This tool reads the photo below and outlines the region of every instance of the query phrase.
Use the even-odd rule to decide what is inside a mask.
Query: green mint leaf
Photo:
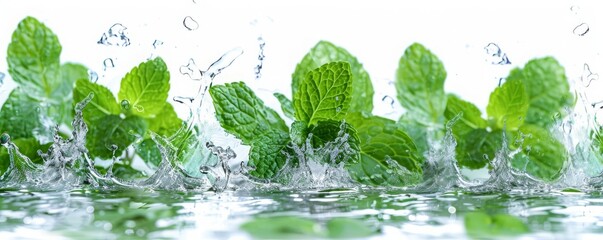
[[[52,98],[61,101],[60,104],[64,104],[64,100],[65,101],[70,101],[72,98],[72,94],[74,86],[77,80],[84,79],[88,80],[89,78],[88,73],[88,69],[84,66],[79,64],[73,63],[66,63],[60,66],[61,85],[55,92],[57,95]],[[65,104],[70,106],[70,104]]]
[[[511,215],[505,214],[488,215],[488,214],[481,212],[472,212],[466,214],[464,218],[464,223],[468,236],[475,238],[491,238],[497,236],[514,236],[524,234],[530,231],[527,225],[518,218]]]
[[[335,159],[328,159],[332,156],[329,154],[323,157],[322,162],[330,164],[338,164],[344,161],[345,166],[352,164],[358,163],[360,156],[360,141],[356,131],[350,124],[338,121],[330,121],[319,121],[316,125],[312,125],[306,130],[313,135],[312,136],[311,143],[313,148],[323,148],[327,143],[336,144],[341,144],[346,143],[347,148],[344,148],[345,145],[336,146],[336,148],[341,153],[337,155]]]
[[[512,162],[513,167],[520,170],[524,170],[529,174],[539,179],[550,182],[560,177],[566,160],[568,159],[569,155],[563,144],[556,140],[550,132],[543,128],[533,125],[523,125],[518,132],[513,133],[513,141],[508,141],[512,144],[511,148],[518,148],[520,142],[523,142],[521,146],[521,153],[516,154]]]
[[[108,115],[118,115],[121,111],[120,106],[118,105],[112,92],[107,88],[99,84],[93,83],[86,79],[79,79],[76,83],[73,93],[73,99],[74,103],[80,102],[92,92],[94,96],[88,105],[83,110],[83,116],[87,123],[97,122]]]
[[[328,232],[328,238],[336,238],[353,239],[364,238],[377,234],[376,230],[370,227],[363,221],[358,219],[338,217],[330,220],[326,223],[326,228]]]
[[[5,132],[9,134],[12,139],[27,138],[34,138],[34,130],[43,127],[43,126],[40,120],[39,104],[36,100],[31,98],[22,87],[18,87],[12,91],[0,110],[0,132]]]
[[[59,78],[60,72],[60,55],[62,48],[56,35],[48,28],[36,19],[31,17],[27,17],[20,22],[17,28],[13,33],[11,41],[8,47],[7,56],[8,70],[14,81],[27,90],[29,95],[41,99],[56,96],[55,91],[64,91],[59,86],[62,84]]]
[[[281,108],[286,117],[290,118],[291,119],[295,119],[295,110],[294,110],[292,101],[290,100],[284,95],[280,93],[274,93],[274,96],[277,98],[281,105]]]
[[[170,86],[169,82],[170,74],[164,61],[159,57],[152,60],[146,61],[135,67],[122,79],[120,90],[118,94],[119,101],[127,100],[132,108],[131,113],[145,118],[152,117],[162,111],[167,99]]]
[[[319,121],[331,120],[340,121],[346,116],[351,102],[352,81],[350,69],[350,65],[346,62],[333,62],[324,65],[307,73],[305,79],[299,83],[299,89],[293,97],[293,102],[295,110],[296,118],[298,120],[306,122],[310,125],[317,123]]]
[[[87,136],[87,146],[92,156],[108,159],[113,156],[112,145],[116,145],[117,147],[116,155],[120,156],[122,152],[136,140],[135,134],[143,136],[146,131],[147,126],[143,118],[132,116],[123,118],[118,115],[107,115],[90,124],[95,127],[90,127]]]
[[[481,117],[481,112],[476,106],[469,102],[465,101],[461,99],[455,95],[449,94],[447,98],[447,103],[444,115],[446,117],[446,121],[449,121],[461,114],[463,115],[452,125],[452,130],[455,135],[459,136],[463,136],[469,132],[475,129],[486,128],[488,125],[487,121]]]
[[[292,96],[296,96],[300,88],[302,83],[306,78],[307,73],[327,63],[341,61],[347,62],[350,64],[352,79],[352,87],[350,107],[350,112],[362,112],[371,113],[373,108],[373,98],[374,92],[370,78],[360,62],[346,50],[331,43],[326,41],[320,41],[308,52],[297,66],[292,76]]]
[[[39,150],[43,150],[41,151],[45,152],[49,149],[50,143],[46,144],[40,144],[39,141],[34,138],[20,138],[10,140],[18,147],[20,152],[26,156],[29,157],[32,162],[39,164],[43,164],[43,160],[37,152]],[[0,177],[7,170],[10,164],[10,159],[8,154],[8,150],[4,147],[0,147]]]
[[[459,165],[472,169],[478,169],[483,168],[487,164],[494,159],[497,151],[502,148],[503,135],[501,130],[496,130],[492,132],[489,132],[485,129],[478,128],[465,133],[462,135],[455,136],[457,140],[456,153],[456,158]]]
[[[162,110],[153,118],[147,119],[150,130],[162,136],[170,137],[178,131],[182,127],[183,121],[178,117],[176,112],[171,104],[166,102]]]
[[[445,69],[441,61],[436,56],[423,46],[417,43],[414,43],[406,49],[399,62],[399,66],[397,70],[397,77],[395,84],[397,92],[397,96],[402,106],[411,112],[413,112],[434,123],[439,123],[443,120],[442,116],[446,107],[446,96],[444,90],[444,84],[447,74]]]
[[[278,113],[266,106],[262,100],[257,97],[253,91],[242,82],[228,83],[224,85],[218,85],[211,87],[209,91],[212,98],[216,113],[217,118],[223,128],[229,133],[234,135],[247,145],[256,140],[257,136],[271,129],[280,131],[285,133],[289,132],[288,128],[283,120],[279,117]]]
[[[543,127],[550,127],[554,122],[556,117],[563,117],[565,114],[564,108],[573,106],[574,97],[571,91],[566,77],[564,68],[552,57],[547,57],[531,60],[525,65],[523,69],[517,68],[512,70],[506,81],[519,80],[524,83],[529,99],[530,106],[529,106],[525,122]]]
[[[518,80],[507,80],[502,86],[498,87],[491,93],[488,105],[486,110],[487,110],[488,115],[498,129],[502,129],[506,127],[507,130],[517,130],[524,122],[529,106],[529,97],[522,82]]]
[[[403,186],[415,184],[421,181],[422,170],[421,168],[422,160],[412,139],[404,132],[400,130],[395,121],[376,116],[365,117],[359,114],[349,115],[349,121],[356,129],[360,140],[361,158],[359,162],[347,168],[353,178],[362,183],[373,185],[386,185]]]
[[[297,145],[300,146],[305,143],[306,140],[309,132],[306,123],[299,121],[294,121],[291,126],[290,132],[289,134],[292,142]]]
[[[252,237],[260,239],[310,239],[323,238],[325,234],[319,230],[322,228],[320,228],[317,223],[312,220],[304,218],[291,216],[275,216],[271,217],[266,217],[256,218],[241,225],[241,229],[251,235]]]
[[[257,178],[267,179],[275,177],[280,170],[284,167],[287,161],[287,155],[282,152],[289,151],[288,147],[290,140],[288,134],[280,131],[269,131],[261,135],[255,137],[255,141],[251,143],[251,149],[250,149],[248,165],[256,168],[249,173]]]

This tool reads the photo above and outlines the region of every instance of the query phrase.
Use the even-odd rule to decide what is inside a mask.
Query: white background
[[[380,100],[386,95],[395,97],[395,91],[390,82],[394,80],[398,61],[405,48],[414,42],[421,43],[430,49],[444,62],[448,75],[445,87],[447,91],[456,93],[485,110],[489,94],[512,67],[521,66],[531,58],[553,56],[565,66],[569,80],[580,81],[584,64],[588,63],[592,72],[603,73],[601,19],[596,17],[603,12],[601,4],[594,1],[327,1],[312,0],[293,1],[153,0],[54,1],[34,0],[11,1],[0,0],[0,72],[7,73],[6,50],[13,31],[20,20],[30,15],[43,22],[57,34],[63,47],[62,60],[82,63],[99,74],[99,82],[117,92],[121,78],[130,69],[151,56],[162,56],[171,71],[171,95],[193,96],[199,85],[178,71],[192,57],[202,70],[229,49],[241,46],[246,52],[217,78],[215,84],[233,81],[246,81],[263,100],[280,111],[272,93],[278,91],[290,96],[291,75],[296,65],[310,48],[320,40],[327,40],[347,49],[361,61],[371,76],[375,90],[375,114],[396,118],[403,111],[396,102],[393,110],[388,100]],[[101,37],[115,22],[124,25],[132,44],[127,47],[107,46],[96,44]],[[484,48],[490,42],[497,43],[513,64],[504,66],[490,64]],[[259,51],[258,36],[265,39],[264,60],[261,79],[256,80],[254,73]],[[198,21],[199,28],[190,32],[182,25],[186,15]],[[7,74],[0,92],[0,103],[13,85]],[[584,36],[575,35],[572,30],[581,23],[587,23],[590,29]],[[597,98],[602,79],[591,84],[592,98],[603,99],[603,94]],[[107,58],[113,58],[115,67],[104,70],[103,61]],[[178,104],[177,108],[181,117],[186,117],[186,110]],[[155,50],[152,44],[156,39],[165,43]]]

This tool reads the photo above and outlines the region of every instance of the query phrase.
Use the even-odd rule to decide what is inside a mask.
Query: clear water
[[[239,229],[241,224],[257,216],[301,216],[313,219],[321,223],[336,217],[344,217],[360,219],[381,232],[371,237],[378,239],[400,239],[467,238],[463,224],[463,216],[468,212],[482,210],[493,213],[512,213],[525,221],[532,231],[524,237],[531,238],[583,239],[603,234],[603,196],[599,193],[521,192],[475,194],[459,192],[448,192],[429,194],[416,194],[397,190],[357,189],[339,189],[328,191],[280,191],[276,190],[228,191],[217,194],[213,192],[189,192],[124,190],[100,191],[96,189],[76,189],[68,191],[34,191],[10,189],[1,189],[0,194],[0,238],[52,239],[132,239],[136,238],[197,239],[249,239],[249,235]]]

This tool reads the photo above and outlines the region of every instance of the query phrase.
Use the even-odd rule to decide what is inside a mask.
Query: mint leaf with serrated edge
[[[11,140],[14,144],[18,146],[20,153],[30,158],[33,163],[39,164],[43,164],[43,160],[37,151],[40,150],[44,152],[48,150],[50,143],[46,144],[40,144],[39,141],[34,138],[20,138],[18,139]],[[3,147],[0,150],[0,177],[7,170],[10,164],[10,159],[8,154],[8,150]]]
[[[441,123],[443,119],[442,117],[446,106],[446,95],[444,91],[444,84],[447,74],[441,61],[430,51],[420,44],[414,43],[406,49],[399,62],[399,66],[397,70],[395,85],[398,99],[403,107],[429,121],[435,123]]]
[[[166,102],[162,110],[155,116],[153,118],[147,119],[150,130],[160,135],[168,137],[176,133],[183,125],[183,121],[178,117],[176,112],[171,104]]]
[[[281,108],[286,117],[290,118],[291,119],[295,119],[295,110],[294,110],[292,101],[290,100],[284,95],[280,93],[274,93],[274,95],[280,103],[281,104]]]
[[[564,108],[574,106],[574,97],[572,93],[563,67],[552,57],[546,57],[531,60],[522,68],[517,68],[513,69],[507,78],[507,81],[519,80],[523,82],[527,93],[529,97],[529,106],[526,117],[526,123],[537,125],[543,127],[549,127],[554,123],[555,119],[566,115]]]
[[[290,140],[288,134],[278,131],[269,131],[256,137],[255,141],[251,143],[251,148],[249,154],[249,158],[248,165],[255,168],[250,173],[250,174],[259,178],[268,179],[275,177],[280,170],[284,167],[287,162],[287,155],[282,152],[287,151]]]
[[[529,97],[522,82],[518,80],[508,80],[501,86],[496,88],[491,94],[486,110],[490,119],[498,129],[517,130],[524,122],[529,106]]]
[[[512,138],[510,141],[512,150],[521,147],[522,151],[514,156],[512,162],[512,166],[520,170],[524,170],[529,174],[539,179],[550,182],[555,180],[560,177],[564,166],[569,156],[567,151],[562,143],[555,139],[553,135],[546,129],[533,125],[524,125],[516,132],[512,132]]]
[[[132,114],[147,118],[152,117],[162,111],[166,101],[170,87],[169,80],[170,76],[165,63],[161,58],[157,58],[142,63],[130,71],[122,80],[120,90],[118,94],[119,101],[127,100],[132,108]]]
[[[58,87],[61,83],[59,78],[60,74],[60,55],[62,48],[56,35],[47,27],[36,19],[31,17],[27,17],[21,21],[12,36],[11,42],[8,47],[7,55],[8,71],[15,82],[27,89],[31,95],[40,98],[46,98],[53,95],[53,92],[62,89]]]
[[[298,120],[306,122],[310,125],[325,120],[333,120],[338,121],[343,119],[347,113],[350,106],[352,81],[350,69],[350,65],[346,62],[333,62],[324,65],[307,73],[305,78],[300,84],[299,89],[293,97],[293,102],[295,110],[296,118]]]
[[[95,95],[83,110],[83,117],[86,121],[87,124],[91,124],[99,122],[99,120],[107,115],[116,115],[120,113],[121,109],[116,100],[112,92],[108,88],[85,79],[81,79],[76,82],[76,86],[73,93],[74,103],[80,102],[89,95],[91,92]]]
[[[253,91],[242,82],[228,83],[224,85],[217,85],[210,88],[209,92],[213,100],[213,104],[216,110],[216,116],[221,125],[228,133],[232,134],[247,145],[254,141],[257,136],[271,129],[278,130],[282,132],[288,133],[288,128],[285,123],[278,115],[275,111],[265,106],[263,101],[257,97]]]
[[[376,116],[363,116],[360,114],[353,114],[347,117],[351,125],[355,127],[360,141],[361,157],[359,162],[348,167],[351,176],[359,182],[372,185],[386,185],[403,186],[417,184],[421,179],[422,170],[421,168],[422,160],[412,139],[404,132],[400,130],[395,121]]]
[[[299,90],[301,83],[305,80],[307,73],[327,63],[341,61],[348,62],[350,66],[352,78],[352,88],[350,106],[350,112],[360,112],[371,113],[373,108],[373,98],[374,92],[370,77],[361,64],[356,58],[346,50],[327,41],[320,41],[308,52],[297,66],[292,76],[292,95],[295,96]]]

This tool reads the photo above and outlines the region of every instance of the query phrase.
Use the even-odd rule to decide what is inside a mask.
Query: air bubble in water
[[[589,25],[586,23],[581,23],[573,29],[573,33],[576,35],[581,36],[583,36],[588,33],[590,29],[589,30]]]
[[[126,99],[125,99],[121,101],[120,104],[122,109],[126,111],[130,110],[130,102]]]
[[[97,82],[99,77],[98,78],[98,74],[94,71],[90,70],[88,70],[89,81],[95,83]]]
[[[381,100],[383,100],[381,101],[389,104],[391,108],[394,108],[394,104],[395,100],[390,96],[388,95],[384,95],[386,96],[383,96]]]
[[[106,58],[103,62],[104,69],[105,71],[109,68],[111,68],[115,67],[113,60],[114,59],[108,58]]]
[[[127,36],[125,31],[127,28],[121,24],[120,23],[116,23],[106,32],[102,35],[100,39],[97,43],[100,44],[108,46],[114,45],[115,46],[121,46],[125,47],[130,45],[130,40]]]
[[[581,78],[581,80],[583,84],[585,87],[589,87],[592,81],[595,81],[599,79],[599,75],[597,73],[593,73],[590,69],[589,65],[585,63],[583,68],[583,72]]]
[[[511,64],[511,63],[506,53],[504,53],[498,45],[494,43],[490,43],[485,47],[484,48],[488,57],[487,61],[491,63],[491,64],[500,65],[506,65]]]
[[[153,48],[156,49],[160,46],[164,44],[162,41],[158,40],[154,40],[153,44]]]
[[[197,30],[199,28],[199,24],[191,17],[190,16],[186,16],[183,21],[183,23],[184,27],[190,31]]]
[[[201,80],[202,78],[202,71],[196,65],[194,61],[195,60],[191,58],[187,64],[188,65],[182,65],[180,68],[180,73],[184,75],[186,75],[193,80]]]

